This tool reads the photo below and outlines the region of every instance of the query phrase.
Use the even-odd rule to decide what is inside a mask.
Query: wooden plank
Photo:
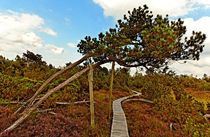
[[[135,92],[136,94],[131,96],[123,97],[114,101],[113,102],[113,117],[112,124],[111,133],[111,137],[129,137],[128,129],[127,124],[126,117],[124,112],[122,108],[122,101],[123,101],[131,97],[140,95],[140,93],[136,92]]]

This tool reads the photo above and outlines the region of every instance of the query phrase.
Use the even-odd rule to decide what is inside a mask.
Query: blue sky
[[[39,36],[44,40],[44,44],[49,43],[65,49],[65,54],[74,54],[77,52],[77,48],[74,48],[66,46],[68,42],[69,43],[77,44],[79,40],[83,39],[86,35],[95,36],[99,33],[106,30],[114,25],[113,17],[107,17],[103,16],[103,9],[92,1],[86,0],[74,1],[64,0],[60,1],[52,0],[0,0],[0,11],[6,14],[8,10],[12,10],[12,11],[20,13],[33,14],[37,15],[43,19],[46,24],[42,25],[50,28],[58,34],[54,37],[45,33],[39,32],[35,33]],[[64,65],[60,62],[58,63],[54,62],[55,65]],[[78,58],[81,55],[77,54]],[[74,60],[68,59],[72,62]],[[63,61],[68,61],[67,59]]]
[[[155,14],[163,14],[161,15],[169,14],[170,18],[173,19],[181,18],[184,20],[189,32],[194,29],[205,33],[210,36],[210,0],[153,0],[59,0],[0,0],[0,54],[10,59],[14,59],[17,54],[22,55],[22,53],[28,50],[41,54],[46,61],[56,66],[62,66],[69,61],[74,62],[82,56],[77,51],[77,47],[75,47],[78,42],[86,36],[89,35],[94,37],[101,32],[104,32],[115,25],[117,19],[119,19],[130,9],[147,4],[153,12]],[[209,37],[206,41],[206,46],[205,51],[200,61],[196,62],[190,62],[187,64],[181,65],[178,63],[173,62],[171,66],[172,69],[179,73],[189,74],[191,73],[200,76],[204,73],[210,74],[209,70],[210,70],[210,41]]]

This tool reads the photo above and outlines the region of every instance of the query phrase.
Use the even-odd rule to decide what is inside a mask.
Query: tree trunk
[[[79,60],[59,71],[48,78],[36,92],[30,99],[26,101],[26,103],[21,106],[15,113],[15,114],[19,112],[21,109],[25,107],[26,104],[27,106],[27,108],[31,106],[32,104],[32,103],[37,96],[47,87],[50,82],[58,76],[62,74],[68,70],[78,65],[84,61],[85,60],[92,56],[94,54],[87,54]]]
[[[109,98],[108,111],[108,119],[111,119],[112,103],[112,94],[113,86],[114,72],[115,63],[113,60],[112,65],[112,69],[111,76],[110,85],[109,94]]]
[[[22,116],[17,120],[9,127],[1,133],[0,132],[0,136],[6,132],[9,132],[13,130],[14,129],[26,119],[37,107],[43,103],[43,101],[44,101],[52,94],[62,88],[70,82],[71,82],[79,77],[91,68],[88,67],[82,70],[83,71],[78,72],[64,82],[60,84],[59,85],[48,92],[42,97],[41,97],[39,101],[35,103],[32,107],[27,109],[24,111]],[[102,64],[103,63],[97,63],[93,65],[93,69],[94,68]]]
[[[90,64],[90,69],[88,75],[89,88],[90,100],[90,106],[91,120],[91,128],[95,128],[94,115],[94,103],[93,88],[93,71],[92,64]]]

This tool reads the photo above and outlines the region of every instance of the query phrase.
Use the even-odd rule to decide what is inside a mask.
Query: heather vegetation
[[[207,113],[206,103],[200,101],[187,92],[189,88],[195,89],[200,91],[200,94],[202,94],[203,90],[209,90],[210,83],[205,80],[192,77],[188,76],[181,76],[165,74],[149,74],[144,76],[140,75],[133,76],[133,88],[137,88],[136,90],[142,91],[143,97],[154,101],[154,105],[150,106],[142,107],[141,104],[131,104],[125,105],[127,112],[128,117],[133,121],[139,121],[132,119],[132,115],[137,115],[136,108],[143,108],[142,112],[146,111],[148,116],[148,111],[151,112],[150,118],[155,120],[144,124],[148,128],[154,128],[146,124],[157,124],[154,126],[161,125],[169,124],[175,125],[176,130],[173,133],[174,136],[208,136],[210,131],[209,123],[202,116]],[[131,131],[139,133],[143,130],[143,127],[139,128],[134,126],[136,125],[141,126],[138,124],[132,124]],[[144,113],[135,118],[141,121]],[[164,136],[171,136],[171,132],[167,133],[168,131],[167,129]],[[207,102],[210,100],[209,96],[204,98]],[[162,132],[159,132],[161,137]],[[169,126],[165,128],[169,129]],[[134,136],[137,136],[134,132]],[[130,115],[130,111],[132,112]]]
[[[210,91],[209,89],[210,83],[207,76],[200,79],[184,75],[179,76],[171,73],[165,74],[159,74],[161,73],[142,75],[141,73],[131,76],[129,68],[118,68],[115,72],[113,99],[114,99],[131,94],[131,89],[142,92],[143,93],[143,97],[154,101],[154,105],[137,102],[128,102],[124,104],[125,111],[128,118],[129,131],[131,136],[147,135],[168,136],[174,135],[177,136],[187,136],[191,135],[206,136],[209,134],[209,123],[203,117],[207,110],[206,104],[190,94],[188,94],[189,89],[198,91],[202,96],[202,92]],[[37,136],[49,136],[53,135],[58,136],[109,136],[110,132],[110,120],[107,119],[108,115],[108,98],[109,80],[111,75],[111,71],[104,67],[98,67],[94,72],[94,89],[96,124],[96,129],[90,129],[90,114],[88,104],[74,104],[74,102],[85,100],[89,100],[87,75],[82,76],[51,96],[39,108],[39,110],[51,109],[51,110],[44,112],[35,111],[28,119],[15,130],[7,135],[10,136],[17,136],[21,135],[30,136],[34,135]],[[12,102],[23,102],[31,97],[44,81],[43,75],[50,75],[60,69],[45,64],[43,65],[39,64],[43,69],[36,70],[37,65],[32,64],[28,66],[24,62],[23,58],[13,61],[1,57],[1,68],[6,68],[1,73],[0,98],[1,110],[0,117],[1,132],[19,117],[12,113],[22,104],[17,104]],[[56,86],[74,73],[81,70],[84,66],[78,66],[78,67],[67,72],[67,74],[60,76],[48,86],[47,90],[38,96],[40,97],[51,88]],[[23,65],[21,69],[12,66],[19,63],[22,59]],[[57,102],[66,102],[71,103],[68,105],[60,105],[55,103]],[[175,129],[171,132],[169,127],[170,123],[173,123]],[[204,96],[203,100],[209,101],[210,100],[209,96]],[[50,112],[54,112],[56,114],[51,114]],[[7,68],[14,68],[15,70]]]
[[[12,61],[0,56],[0,126],[1,135],[8,136],[17,136],[21,135],[28,136],[109,136],[111,127],[110,110],[112,100],[132,94],[132,89],[142,93],[142,97],[154,101],[153,105],[131,102],[125,104],[126,114],[128,118],[128,124],[130,136],[209,136],[209,121],[202,116],[207,113],[207,106],[209,98],[203,98],[202,101],[189,90],[195,90],[200,92],[205,92],[210,90],[210,86],[209,77],[206,75],[201,79],[183,75],[178,76],[173,72],[168,70],[168,63],[172,60],[176,61],[181,60],[198,60],[203,49],[206,36],[200,32],[193,32],[189,38],[185,37],[186,29],[182,20],[170,21],[167,16],[165,17],[158,15],[154,17],[146,5],[128,12],[125,16],[123,20],[118,20],[116,27],[111,29],[105,33],[100,33],[97,38],[92,38],[88,36],[77,45],[79,52],[85,56],[73,63],[69,62],[64,68],[57,68],[49,64],[42,60],[42,56],[29,51],[23,53],[22,57],[18,56]],[[130,73],[130,67],[141,67],[145,69],[146,74],[137,73],[131,77]],[[99,66],[106,63],[112,63],[112,70]],[[94,91],[94,102],[89,96],[89,92],[91,92],[92,84]],[[121,67],[115,70],[114,63],[118,63]],[[93,118],[95,119],[95,123],[90,125],[90,120],[92,124]],[[88,106],[91,106],[91,114]],[[92,81],[92,70],[93,72],[93,84]],[[113,83],[109,80],[114,78]],[[86,74],[87,70],[90,74]]]

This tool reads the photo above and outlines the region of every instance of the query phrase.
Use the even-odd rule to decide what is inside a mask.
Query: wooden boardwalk
[[[114,101],[113,102],[113,117],[112,124],[111,133],[111,137],[129,137],[127,123],[124,111],[123,111],[121,103],[125,100],[129,98],[134,96],[138,96],[142,94],[138,92],[134,92],[137,94],[134,95],[121,98]]]

